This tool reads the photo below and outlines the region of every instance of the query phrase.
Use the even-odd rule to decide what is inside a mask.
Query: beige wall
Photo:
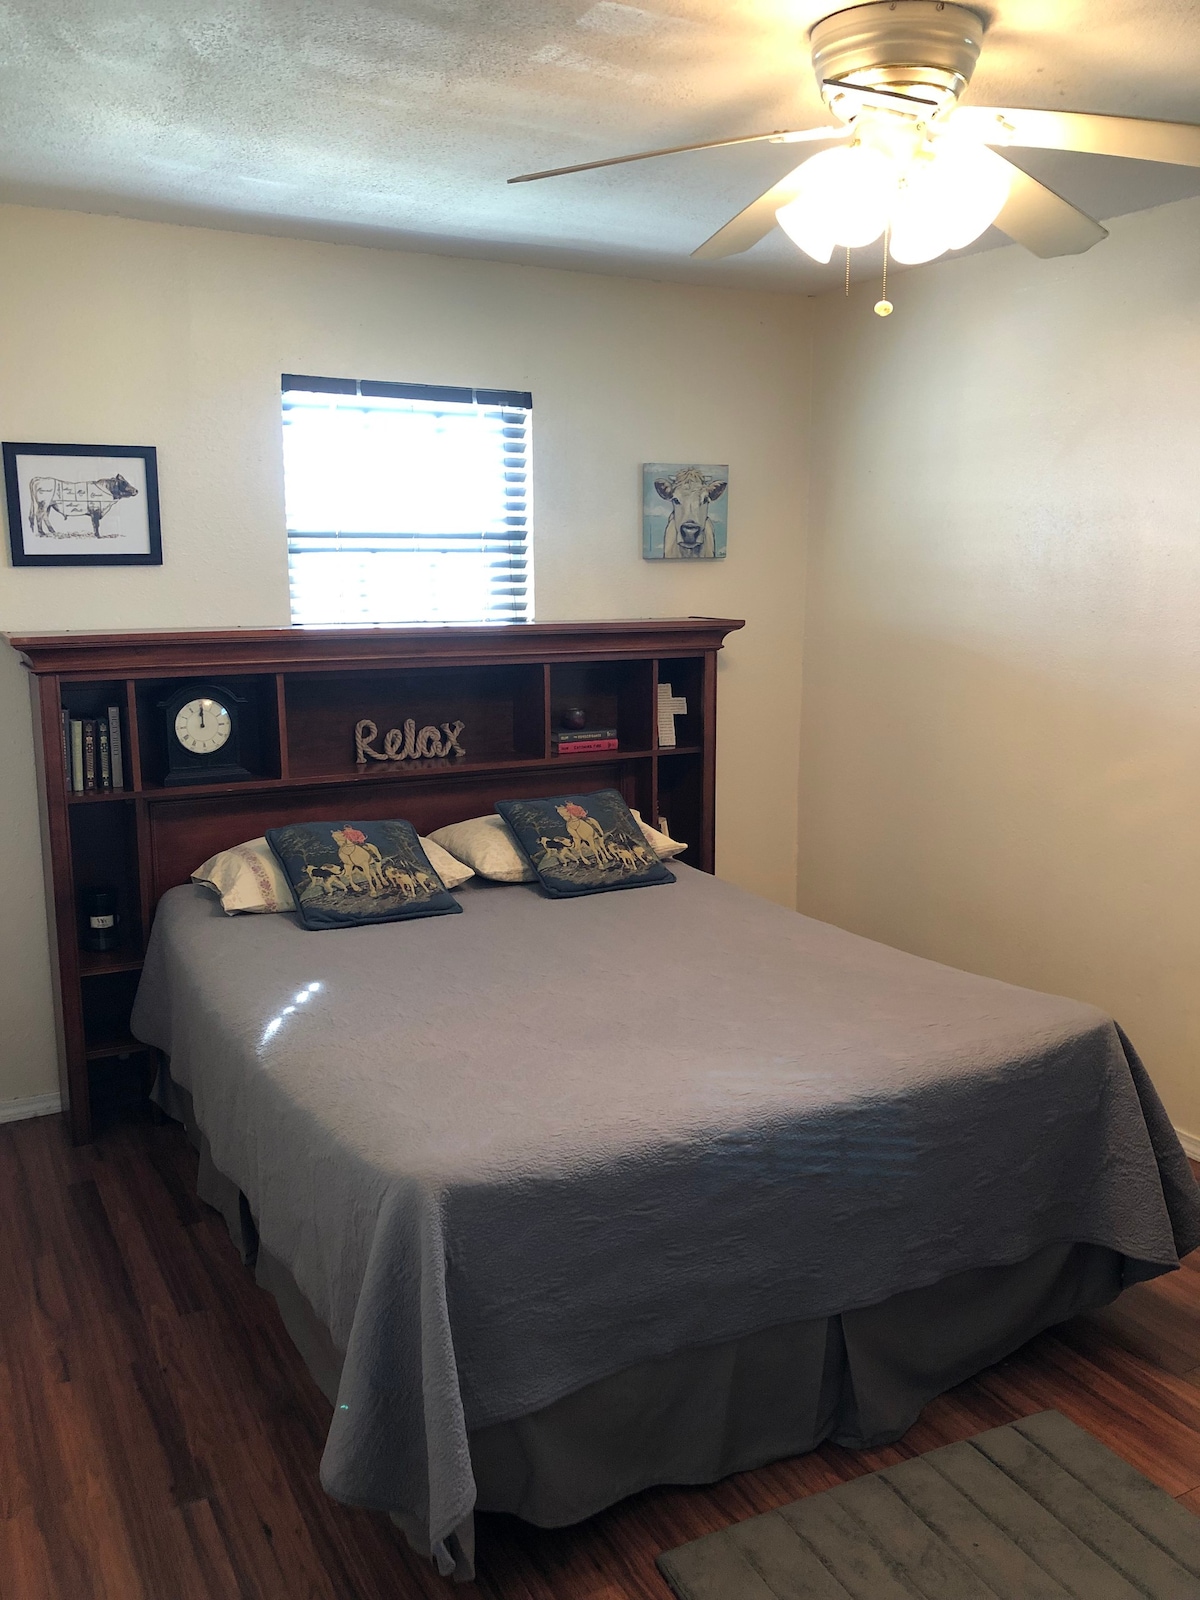
[[[813,444],[816,480],[805,658],[799,884],[801,908],[898,946],[974,970],[1091,1001],[1116,1014],[1142,1052],[1178,1126],[1200,1134],[1200,200],[1116,220],[1110,239],[1085,256],[1043,263],[1014,247],[897,275],[891,319],[870,315],[874,291],[818,301]]]
[[[165,565],[160,569],[31,571],[0,564],[0,630],[280,624],[287,621],[278,377],[284,371],[526,388],[535,394],[536,595],[541,619],[714,613],[748,618],[726,653],[721,677],[718,871],[789,905],[794,897],[810,305],[801,298],[719,291],[7,207],[0,212],[0,431],[7,440],[154,443],[159,450]],[[0,1101],[52,1091],[56,1080],[25,675],[10,650],[0,649],[0,723],[7,755],[0,768]],[[640,462],[676,459],[729,462],[731,473],[730,557],[723,563],[681,569],[640,560]]]

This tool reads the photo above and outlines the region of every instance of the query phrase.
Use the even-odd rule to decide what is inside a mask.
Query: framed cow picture
[[[648,560],[682,560],[725,559],[727,546],[728,466],[652,462],[643,466],[643,557]]]
[[[4,443],[3,454],[11,560],[14,566],[51,567],[56,566],[162,564],[156,457],[155,447]]]

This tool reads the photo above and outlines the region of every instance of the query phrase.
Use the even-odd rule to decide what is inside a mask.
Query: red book
[[[590,741],[577,741],[559,744],[557,750],[558,755],[618,750],[619,742],[616,738]]]

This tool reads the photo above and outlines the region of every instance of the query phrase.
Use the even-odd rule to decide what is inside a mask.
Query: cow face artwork
[[[155,451],[153,447],[3,444],[3,452],[10,546],[14,565],[85,565],[162,564]]]
[[[728,467],[664,464],[650,464],[643,467],[643,554],[646,559],[683,560],[723,559],[726,553]]]

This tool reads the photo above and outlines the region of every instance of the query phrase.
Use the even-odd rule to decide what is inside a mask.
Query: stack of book
[[[556,731],[552,736],[553,753],[557,755],[590,753],[614,751],[620,748],[616,728],[585,728]]]
[[[72,718],[66,706],[62,710],[62,737],[64,766],[69,788],[77,793],[125,789],[120,707],[108,706],[105,716],[94,718]]]

